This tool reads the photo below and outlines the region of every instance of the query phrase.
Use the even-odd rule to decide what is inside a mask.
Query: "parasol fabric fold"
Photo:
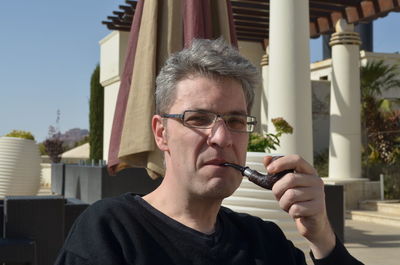
[[[155,110],[155,101],[154,97],[156,76],[165,61],[172,53],[176,52],[189,45],[194,38],[217,38],[221,36],[232,43],[232,45],[237,46],[236,36],[234,30],[230,2],[229,0],[206,0],[202,1],[194,0],[139,0],[136,9],[132,25],[123,75],[117,101],[110,141],[110,147],[108,163],[110,171],[114,172],[126,167],[142,167],[146,168],[150,177],[155,178],[164,174],[163,155],[154,142],[151,126],[151,120]]]
[[[130,87],[133,69],[133,64],[135,60],[136,49],[142,14],[143,6],[143,1],[140,1],[136,6],[135,14],[132,23],[128,44],[128,50],[125,57],[125,62],[123,72],[121,78],[121,82],[118,94],[117,99],[112,128],[112,132],[110,137],[110,141],[108,157],[108,168],[110,173],[114,174],[124,168],[129,167],[127,164],[123,164],[118,158],[119,148],[121,140],[122,130],[124,123],[125,114]]]

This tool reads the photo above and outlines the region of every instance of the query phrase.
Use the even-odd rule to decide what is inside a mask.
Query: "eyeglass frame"
[[[257,120],[255,116],[248,115],[244,114],[219,114],[211,111],[203,110],[186,110],[181,114],[168,114],[164,113],[159,115],[163,118],[171,118],[180,120],[183,126],[190,128],[202,129],[206,129],[213,128],[218,118],[221,118],[224,122],[229,131],[233,132],[242,133],[250,133],[254,132],[255,127],[257,123]],[[184,121],[185,113],[187,112],[197,112],[209,114],[213,114],[215,115],[215,119],[213,121],[210,125],[206,127],[198,126],[191,126],[185,123]],[[231,116],[233,115],[237,115],[246,117],[246,129],[249,124],[253,126],[251,131],[241,131],[233,129],[228,126],[226,121],[223,116]],[[250,122],[247,122],[248,117],[254,120]]]

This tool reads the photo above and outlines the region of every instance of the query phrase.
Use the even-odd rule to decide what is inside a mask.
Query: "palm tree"
[[[393,110],[394,105],[399,104],[400,100],[398,99],[382,98],[382,92],[394,89],[400,90],[400,65],[387,65],[381,60],[378,61],[372,61],[361,67],[360,72],[361,78],[362,121],[362,125],[367,148],[370,160],[375,161],[379,161],[387,163],[394,163],[398,155],[396,149],[396,141],[394,132],[400,129],[399,120],[400,122],[400,116],[399,112]]]

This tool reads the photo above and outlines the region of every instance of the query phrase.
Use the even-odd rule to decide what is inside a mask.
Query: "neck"
[[[190,196],[182,192],[178,189],[170,187],[167,179],[164,179],[160,186],[153,192],[143,197],[144,201],[145,200],[155,208],[173,219],[193,229],[206,234],[214,233],[217,215],[221,205],[222,200],[200,198],[199,196]]]

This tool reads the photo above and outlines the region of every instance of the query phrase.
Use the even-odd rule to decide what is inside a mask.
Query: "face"
[[[244,165],[249,134],[245,133],[232,132],[228,129],[222,119],[218,119],[213,128],[205,129],[190,128],[183,126],[180,120],[170,119],[162,121],[160,117],[153,118],[153,128],[158,146],[165,153],[166,171],[165,179],[174,182],[177,188],[182,190],[192,196],[197,196],[222,199],[232,194],[241,183],[242,177],[239,172],[231,168],[220,166],[224,161]],[[181,81],[177,84],[175,101],[169,110],[169,114],[180,114],[187,110],[205,110],[220,114],[240,113],[247,114],[245,97],[240,83],[231,79],[216,80],[204,77],[193,77]]]

